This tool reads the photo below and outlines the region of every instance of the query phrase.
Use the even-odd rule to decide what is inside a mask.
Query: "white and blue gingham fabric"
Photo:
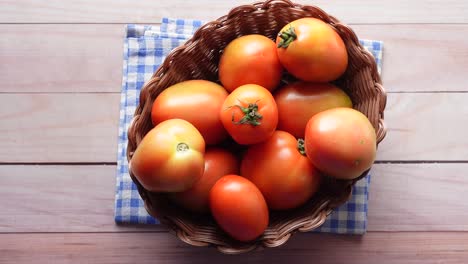
[[[115,206],[115,222],[123,223],[159,224],[156,219],[148,215],[135,185],[130,178],[128,171],[128,163],[126,158],[127,138],[127,131],[132,119],[138,101],[140,90],[145,82],[149,80],[154,72],[164,60],[166,55],[173,49],[182,44],[204,23],[198,20],[190,20],[163,18],[160,27],[141,25],[127,25],[124,46],[123,77],[121,95],[118,155]],[[352,197],[347,203],[334,210],[323,225],[315,231],[320,232],[347,234],[361,234],[366,233],[370,174],[354,186]],[[359,40],[374,56],[380,72],[381,68],[383,43],[379,41],[367,40]]]

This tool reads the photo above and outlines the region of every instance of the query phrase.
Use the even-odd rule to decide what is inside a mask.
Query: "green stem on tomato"
[[[232,122],[237,125],[244,124],[249,124],[255,126],[257,126],[261,124],[260,120],[262,119],[262,115],[258,112],[258,107],[257,103],[249,103],[247,108],[239,105],[234,105],[229,107],[229,108],[233,107],[237,107],[241,110],[244,115],[238,122],[234,121],[234,111],[232,114]]]
[[[290,27],[282,32],[281,31],[278,35],[281,39],[278,44],[277,47],[280,48],[287,48],[293,41],[297,39],[297,35],[296,35],[294,27],[290,26]]]
[[[297,142],[297,147],[299,152],[304,156],[306,156],[305,147],[305,143],[304,139],[298,139]]]

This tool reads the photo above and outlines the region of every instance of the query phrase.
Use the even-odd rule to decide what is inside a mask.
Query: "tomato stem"
[[[305,143],[304,139],[298,139],[297,142],[297,147],[299,152],[304,156],[306,156],[305,147]]]
[[[287,48],[293,41],[297,39],[297,34],[295,33],[295,29],[290,24],[290,27],[282,32],[281,31],[278,35],[281,39],[278,44],[277,47],[280,48]]]
[[[178,143],[176,147],[176,150],[179,152],[183,152],[189,150],[189,146],[185,143]]]
[[[240,124],[249,124],[255,126],[257,126],[261,124],[260,120],[264,117],[258,112],[258,106],[256,102],[254,103],[249,103],[247,108],[239,105],[234,105],[229,107],[229,108],[234,107],[238,107],[244,114],[244,115],[238,122],[234,121],[234,111],[232,114],[232,122],[237,125]]]

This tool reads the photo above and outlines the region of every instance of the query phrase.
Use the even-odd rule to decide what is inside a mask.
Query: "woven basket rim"
[[[150,79],[145,84],[140,93],[140,102],[135,111],[133,121],[128,130],[127,158],[129,162],[129,172],[133,182],[137,185],[139,193],[145,203],[145,207],[149,214],[159,219],[171,231],[184,242],[196,246],[214,246],[220,251],[227,254],[238,254],[265,247],[276,247],[284,244],[295,232],[305,232],[316,229],[324,222],[333,209],[347,201],[351,195],[352,187],[356,182],[367,175],[368,170],[358,178],[350,181],[343,182],[344,186],[340,198],[334,201],[328,200],[318,204],[317,211],[313,216],[298,220],[295,226],[289,228],[285,228],[286,232],[279,232],[278,237],[268,238],[263,237],[251,243],[231,245],[227,242],[212,240],[210,238],[198,236],[192,227],[177,218],[168,217],[161,213],[154,210],[151,194],[141,186],[131,171],[131,158],[135,150],[145,133],[140,133],[143,129],[148,129],[148,124],[144,125],[142,113],[148,113],[152,104],[152,99],[149,95],[150,91],[154,92],[155,87],[164,86],[163,83],[177,82],[169,74],[173,60],[185,52],[195,48],[202,43],[206,33],[215,29],[221,30],[238,18],[261,12],[267,12],[272,8],[280,7],[307,13],[312,17],[316,17],[331,25],[336,31],[345,30],[349,35],[348,44],[357,50],[369,65],[365,65],[370,69],[368,77],[372,79],[372,84],[377,93],[374,107],[378,108],[372,119],[377,136],[377,145],[385,138],[386,130],[384,119],[384,113],[387,96],[377,69],[376,63],[371,53],[360,44],[354,31],[334,17],[329,15],[317,6],[297,4],[287,0],[271,0],[263,2],[257,2],[252,4],[242,5],[234,8],[227,14],[204,24],[182,45],[172,50]],[[157,96],[159,92],[155,92],[152,96]]]

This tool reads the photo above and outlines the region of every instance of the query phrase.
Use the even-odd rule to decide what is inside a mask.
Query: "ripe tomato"
[[[288,133],[283,131],[276,131],[267,141],[251,146],[248,150],[242,161],[241,170],[241,174],[253,182],[260,190],[264,196],[270,208],[279,210],[284,209],[291,209],[299,206],[305,203],[318,190],[320,179],[320,173],[312,164],[305,155],[303,140],[298,141],[295,137]]]
[[[188,80],[176,84],[164,90],[155,100],[152,107],[152,111],[151,115],[153,124],[156,125],[165,120],[176,118],[184,119],[193,124],[200,132],[204,138],[205,142],[210,145],[219,143],[228,136],[217,114],[221,108],[221,106],[228,94],[222,86],[212,82],[204,80]]]
[[[353,179],[358,177],[372,166],[376,156],[376,134],[374,129],[370,122],[365,115],[358,111],[351,108],[335,108],[324,111],[313,116],[307,124],[305,134],[305,149],[308,157],[315,167],[332,177],[343,179]]]
[[[277,50],[279,59],[288,72],[301,80],[315,82],[327,82],[335,80],[345,72],[348,62],[348,54],[344,42],[336,31],[330,26],[321,20],[314,18],[301,18],[290,23],[283,27],[278,36],[276,41],[278,48]]]
[[[219,78],[224,87],[230,92],[242,85],[247,84],[257,84],[262,86],[271,91],[279,84],[283,70],[278,58],[274,41],[262,35],[254,34],[247,35],[237,38],[228,44],[224,50],[219,63]]]
[[[269,219],[269,214],[267,205],[263,196],[259,189],[251,182],[245,178],[237,175],[226,175],[217,181],[210,191],[210,205],[211,211],[216,221],[224,231],[234,238],[240,241],[250,241],[255,239],[261,235],[268,225]]]
[[[189,189],[183,192],[175,193],[171,196],[176,202],[185,208],[197,212],[209,212],[209,194],[212,187],[218,179],[229,174],[239,174],[239,160],[231,153],[225,150],[218,148],[211,148],[206,151],[204,158],[205,160],[205,167],[203,176]]]
[[[220,113],[220,118],[225,128],[231,136],[237,143],[245,145],[259,143],[265,140],[272,135],[276,128],[278,121],[278,115],[277,106],[271,93],[266,89],[258,85],[252,84],[247,84],[238,88],[228,95],[222,106]]]
[[[352,102],[348,95],[340,89],[332,84],[324,83],[295,82],[279,89],[274,95],[275,100],[277,104],[279,116],[278,125],[278,130],[282,130],[290,133],[297,138],[304,138],[304,133],[307,122],[312,116],[320,112],[331,108],[340,107],[352,107]]]
[[[187,190],[203,175],[204,169],[204,161],[205,143],[202,136],[199,132],[193,125],[186,121],[181,119],[171,119],[162,122],[147,133],[142,140],[135,151],[130,164],[130,168],[134,175],[146,190],[158,192],[175,192]]]

